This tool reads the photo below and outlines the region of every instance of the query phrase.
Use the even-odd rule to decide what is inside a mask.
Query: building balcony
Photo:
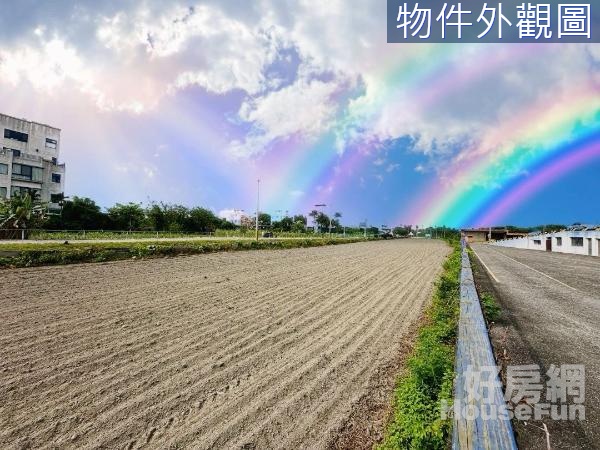
[[[33,183],[42,184],[43,181],[41,180],[35,180],[30,177],[23,175],[12,173],[11,176],[12,179],[15,180],[28,182]]]
[[[43,160],[41,156],[28,154],[26,153],[20,153],[20,155],[18,156],[14,156],[14,162],[25,162],[30,164],[31,163],[36,163],[41,165]]]

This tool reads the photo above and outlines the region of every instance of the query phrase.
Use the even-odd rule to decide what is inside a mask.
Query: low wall
[[[452,444],[452,450],[517,450],[512,426],[506,411],[506,405],[485,321],[482,312],[465,243],[463,241],[460,295],[460,312],[455,369],[456,375],[454,389],[454,414]],[[474,383],[475,378],[479,381]]]
[[[593,231],[563,231],[551,233],[543,233],[536,235],[499,241],[493,242],[492,245],[515,248],[573,254],[592,256],[600,257],[600,231],[595,230]]]

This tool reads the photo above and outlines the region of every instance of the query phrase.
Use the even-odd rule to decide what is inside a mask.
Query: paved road
[[[508,314],[510,320],[534,361],[529,362],[540,364],[545,372],[551,364],[584,364],[586,372],[585,401],[587,421],[578,423],[555,422],[550,425],[552,448],[600,448],[600,258],[497,247],[481,244],[472,246],[480,260],[486,267],[499,301]]]

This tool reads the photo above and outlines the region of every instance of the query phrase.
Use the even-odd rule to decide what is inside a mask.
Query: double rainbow
[[[465,226],[494,226],[513,209],[541,188],[567,173],[598,157],[600,142],[600,97],[593,85],[583,85],[573,89],[561,99],[541,103],[507,121],[484,137],[476,147],[460,153],[447,170],[442,170],[440,179],[418,198],[407,218],[410,223],[430,225]]]
[[[561,176],[598,157],[598,144],[600,140],[600,94],[597,84],[587,79],[578,80],[574,76],[573,87],[558,98],[551,98],[533,105],[527,110],[505,117],[493,129],[477,139],[472,147],[461,150],[420,195],[416,196],[412,205],[399,207],[397,215],[387,222],[397,224],[406,223],[423,225],[480,226],[494,225],[537,190]],[[328,203],[355,172],[371,161],[372,150],[386,144],[381,140],[353,140],[365,129],[371,128],[384,108],[395,103],[415,107],[415,112],[433,110],[450,94],[491,73],[500,70],[507,61],[523,60],[539,53],[551,51],[553,46],[522,45],[516,46],[430,46],[409,52],[399,64],[382,64],[382,72],[368,83],[369,93],[359,100],[335,99],[349,105],[341,109],[331,128],[313,142],[293,138],[281,145],[276,159],[277,175],[271,182],[265,200],[265,206],[275,210],[281,204],[289,205],[290,209],[305,212],[315,201],[315,192],[319,201]],[[289,190],[307,193],[305,198],[290,199]],[[273,164],[259,162],[258,170],[269,170]]]

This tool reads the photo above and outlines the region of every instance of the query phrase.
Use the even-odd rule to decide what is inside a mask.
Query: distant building
[[[250,217],[246,215],[242,215],[240,218],[240,227],[250,229],[255,227],[256,223],[255,219]]]
[[[527,233],[512,231],[505,228],[477,228],[475,229],[462,229],[461,232],[465,239],[468,243],[477,242],[495,241],[515,238],[525,236],[527,235]]]
[[[522,237],[509,239],[496,242],[493,244],[499,246],[506,247],[554,252],[595,256],[600,256],[600,226],[574,226],[562,231],[547,233],[538,232]]]
[[[0,200],[29,193],[49,205],[49,209],[57,209],[64,192],[65,165],[58,162],[60,147],[60,129],[37,123],[0,114],[0,139],[2,140],[0,148]]]

